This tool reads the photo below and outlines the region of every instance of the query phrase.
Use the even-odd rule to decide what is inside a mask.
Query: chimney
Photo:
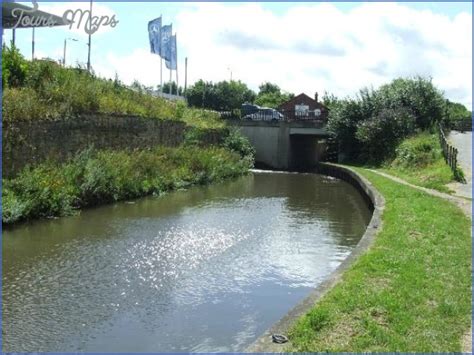
[[[318,102],[318,92],[316,92],[314,97],[316,102]]]

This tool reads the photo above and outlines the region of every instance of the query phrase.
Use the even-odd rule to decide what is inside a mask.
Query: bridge
[[[319,161],[325,159],[326,153],[328,146],[328,139],[331,135],[326,128],[326,122],[319,120],[248,120],[243,119],[239,120],[229,120],[230,124],[238,128],[242,135],[247,137],[256,150],[256,162],[275,169],[290,170],[304,169],[312,167]]]

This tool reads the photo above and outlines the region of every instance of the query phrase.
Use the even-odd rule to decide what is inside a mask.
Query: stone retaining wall
[[[186,131],[190,128],[182,121],[150,119],[131,116],[93,115],[83,115],[77,118],[53,121],[38,121],[2,122],[2,177],[12,177],[27,165],[35,165],[49,159],[57,161],[65,161],[80,151],[92,146],[98,149],[123,149],[150,148],[158,145],[177,146],[183,143]],[[201,138],[205,144],[217,144],[222,138],[223,130],[209,130]]]

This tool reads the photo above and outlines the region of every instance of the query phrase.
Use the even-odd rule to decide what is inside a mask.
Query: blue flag
[[[171,55],[171,56],[170,60],[166,60],[165,62],[166,66],[167,69],[176,70],[177,68],[177,45],[176,40],[177,42],[176,35],[175,35],[171,37],[170,45]]]
[[[148,28],[150,47],[151,53],[161,55],[161,21],[162,23],[161,16],[160,17],[150,21],[148,24]]]
[[[168,25],[162,26],[161,31],[161,57],[166,60],[170,61],[171,59],[171,46],[172,28],[172,24]]]

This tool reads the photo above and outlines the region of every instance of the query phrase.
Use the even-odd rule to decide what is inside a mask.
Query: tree
[[[426,129],[432,126],[435,122],[440,122],[445,114],[445,100],[442,93],[433,85],[432,80],[418,76],[414,78],[399,78],[386,85],[380,87],[377,94],[380,101],[379,105],[384,108],[398,109],[402,107],[411,110],[416,119],[416,126],[422,129]]]
[[[420,77],[413,78],[400,78],[382,86],[377,90],[365,88],[359,91],[358,95],[353,99],[338,100],[328,95],[322,100],[328,102],[330,107],[328,127],[338,138],[341,151],[346,154],[347,158],[373,162],[380,162],[391,155],[400,141],[418,129],[425,130],[430,128],[437,122],[441,121],[445,114],[446,102],[440,91],[432,84],[431,80]]]
[[[170,92],[170,85],[171,87],[171,94],[173,95],[177,95],[182,96],[184,91],[182,87],[180,86],[178,90],[177,85],[175,81],[170,82],[172,83],[168,82],[164,83],[163,86],[163,93],[169,94]],[[160,86],[158,85],[157,89],[160,90]]]
[[[410,109],[402,108],[396,109],[383,109],[367,119],[362,121],[357,124],[356,137],[361,144],[362,151],[361,151],[363,159],[372,163],[380,163],[385,159],[392,156],[400,142],[414,131],[415,122],[415,118]]]
[[[472,114],[465,106],[459,103],[453,102],[449,100],[446,100],[446,119],[449,120],[454,120],[470,118]]]
[[[211,109],[219,111],[228,111],[236,109],[240,109],[241,105],[245,102],[253,102],[255,99],[255,93],[247,87],[248,86],[240,81],[223,81],[216,83],[202,81],[204,80],[199,80],[187,90],[186,96],[190,106]]]
[[[270,83],[271,82],[265,82],[259,86],[259,95],[274,93],[276,93],[280,94],[281,92],[281,90],[278,85]]]
[[[322,101],[321,99],[322,104],[330,110],[334,107],[340,103],[340,101],[336,95],[329,93],[325,91],[322,97]]]
[[[259,92],[255,100],[255,104],[266,107],[276,108],[280,106],[280,105],[294,97],[294,94],[286,93],[282,93],[278,85],[267,82],[259,85]]]

